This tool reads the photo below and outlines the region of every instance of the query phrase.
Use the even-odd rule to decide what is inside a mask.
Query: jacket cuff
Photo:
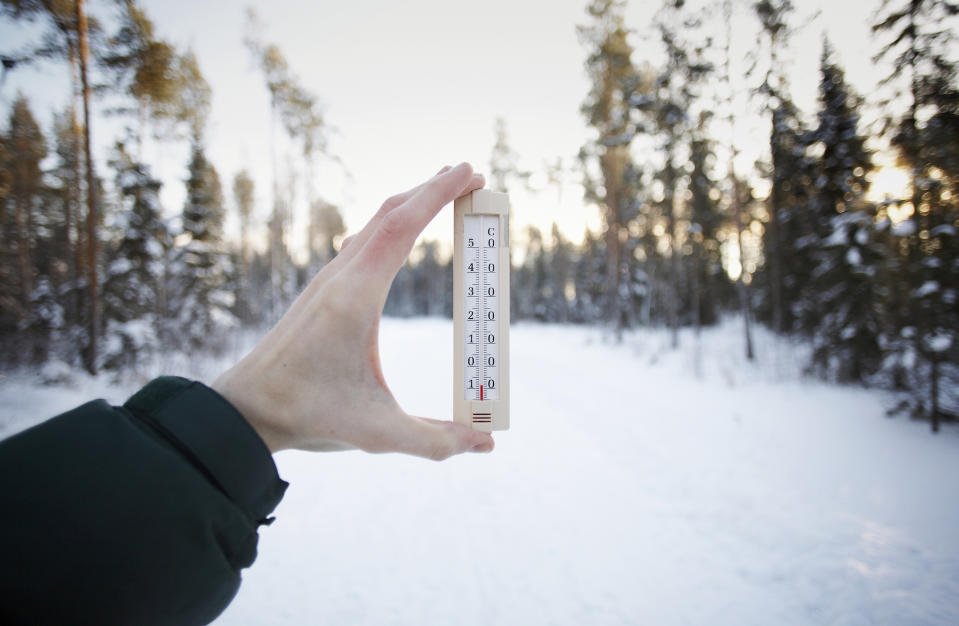
[[[267,517],[283,497],[288,484],[280,478],[269,449],[249,423],[225,398],[204,384],[178,377],[164,376],[153,380],[132,396],[123,407],[155,428],[176,447],[231,500],[246,512],[255,524],[272,523]]]

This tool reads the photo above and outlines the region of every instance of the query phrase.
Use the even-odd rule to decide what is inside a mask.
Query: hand
[[[360,233],[348,239],[337,256],[319,272],[278,323],[250,353],[211,385],[243,414],[273,452],[291,448],[326,451],[357,448],[369,452],[401,452],[439,460],[467,451],[490,452],[495,444],[489,435],[459,424],[407,415],[397,404],[381,372],[378,344],[378,326],[390,286],[409,254],[418,235],[445,204],[484,185],[484,179],[465,163],[451,169],[447,167],[425,183],[387,200]]]

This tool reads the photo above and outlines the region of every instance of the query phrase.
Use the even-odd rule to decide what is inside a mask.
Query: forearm
[[[249,566],[256,556],[257,530],[282,497],[286,484],[280,480],[267,448],[238,412],[214,391],[198,383],[168,378],[152,382],[121,407],[112,407],[102,401],[91,402],[0,443],[0,510],[4,511],[0,544],[0,621],[7,623],[206,623],[217,617],[238,590],[241,569]]]

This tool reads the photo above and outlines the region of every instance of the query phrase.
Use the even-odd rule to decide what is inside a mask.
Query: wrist
[[[228,400],[253,428],[272,453],[291,447],[288,430],[282,426],[278,417],[282,415],[283,410],[279,402],[280,395],[264,392],[260,385],[252,382],[258,377],[247,377],[236,371],[243,366],[241,362],[218,377],[210,386],[215,391]]]

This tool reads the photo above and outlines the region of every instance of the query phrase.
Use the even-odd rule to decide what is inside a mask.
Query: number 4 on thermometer
[[[509,429],[509,294],[509,195],[485,190],[477,190],[456,200],[454,204],[454,344],[455,348],[454,385],[454,420],[485,432]]]

